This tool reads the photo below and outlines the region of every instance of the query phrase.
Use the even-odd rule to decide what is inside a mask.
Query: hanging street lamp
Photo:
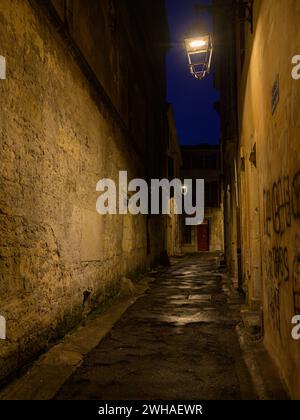
[[[214,51],[213,39],[211,31],[208,27],[207,19],[203,19],[199,14],[203,11],[214,14],[221,14],[225,19],[237,20],[241,22],[247,22],[250,26],[251,34],[254,30],[253,21],[253,6],[254,0],[237,0],[234,8],[232,4],[226,4],[216,1],[211,4],[205,5],[199,4],[195,6],[195,11],[197,19],[196,21],[190,30],[190,34],[184,41],[189,63],[190,72],[196,79],[201,80],[210,73],[212,61],[213,49]]]
[[[194,77],[200,80],[204,78],[210,71],[213,51],[213,42],[211,34],[206,34],[206,35],[190,38],[185,39],[185,45],[188,57],[190,70]]]

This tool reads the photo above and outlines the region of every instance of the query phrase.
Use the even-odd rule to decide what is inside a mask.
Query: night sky
[[[220,137],[220,128],[219,117],[217,113],[213,108],[214,102],[218,100],[218,93],[213,86],[213,77],[211,72],[210,76],[201,81],[194,78],[190,73],[188,66],[188,58],[182,43],[189,29],[195,21],[195,12],[194,8],[195,4],[199,4],[200,0],[166,0],[168,15],[172,47],[168,55],[167,62],[168,96],[168,100],[173,106],[178,133],[181,144],[186,145],[193,145],[203,143],[215,144],[219,143]],[[201,3],[209,4],[208,0]]]

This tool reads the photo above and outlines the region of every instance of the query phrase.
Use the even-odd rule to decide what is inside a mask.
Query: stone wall
[[[205,217],[207,221],[208,219],[209,225],[209,240],[210,252],[224,252],[224,222],[223,203],[220,208],[207,208],[205,211]]]
[[[241,205],[242,247],[244,267],[243,273],[246,278],[249,300],[262,302],[264,323],[265,345],[276,362],[293,398],[300,398],[300,342],[292,339],[292,317],[300,312],[300,283],[299,279],[300,239],[299,205],[300,165],[300,82],[292,79],[292,57],[300,52],[300,6],[297,0],[265,0],[255,2],[255,32],[252,36],[247,28],[246,59],[240,81],[240,118],[241,142],[239,151]],[[274,108],[272,109],[272,95]]]
[[[169,161],[168,168],[168,178],[171,182],[174,179],[180,179],[180,172],[182,165],[182,161],[181,150],[178,136],[176,126],[172,105],[168,105],[168,123],[169,129],[168,144],[168,157]],[[169,205],[170,213],[167,218],[167,252],[170,257],[181,255],[182,251],[181,247],[182,245],[182,215],[178,215],[176,209],[176,203],[174,197],[169,200]]]
[[[163,50],[157,59],[153,59],[150,69],[143,38],[126,4],[114,1],[72,2],[74,8],[66,10],[62,1],[54,1],[58,16],[48,3],[23,0],[0,0],[0,54],[7,58],[7,79],[0,82],[0,138],[1,144],[0,189],[0,312],[7,320],[7,341],[0,341],[0,379],[5,377],[43,350],[53,341],[74,326],[94,307],[105,303],[118,292],[120,277],[143,271],[158,258],[164,249],[164,221],[161,217],[149,218],[142,216],[101,216],[96,213],[96,183],[102,178],[118,179],[119,170],[128,170],[130,177],[147,177],[163,175],[166,167],[166,157]],[[151,19],[151,9],[146,12],[147,19]]]

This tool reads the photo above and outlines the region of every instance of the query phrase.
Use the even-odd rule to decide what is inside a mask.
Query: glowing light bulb
[[[202,40],[194,40],[196,41],[192,41],[190,44],[191,49],[192,48],[196,48],[203,47],[206,45],[206,41]]]

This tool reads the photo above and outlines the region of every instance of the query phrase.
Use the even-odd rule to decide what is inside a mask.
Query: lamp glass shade
[[[211,64],[213,51],[213,44],[212,37],[209,33],[205,35],[199,36],[185,39],[185,46],[189,62],[190,71],[196,78],[200,80],[204,78],[210,71]]]
[[[190,38],[185,39],[185,43],[187,52],[190,54],[195,54],[207,51],[210,45],[210,37],[209,35],[205,35],[200,37]]]

